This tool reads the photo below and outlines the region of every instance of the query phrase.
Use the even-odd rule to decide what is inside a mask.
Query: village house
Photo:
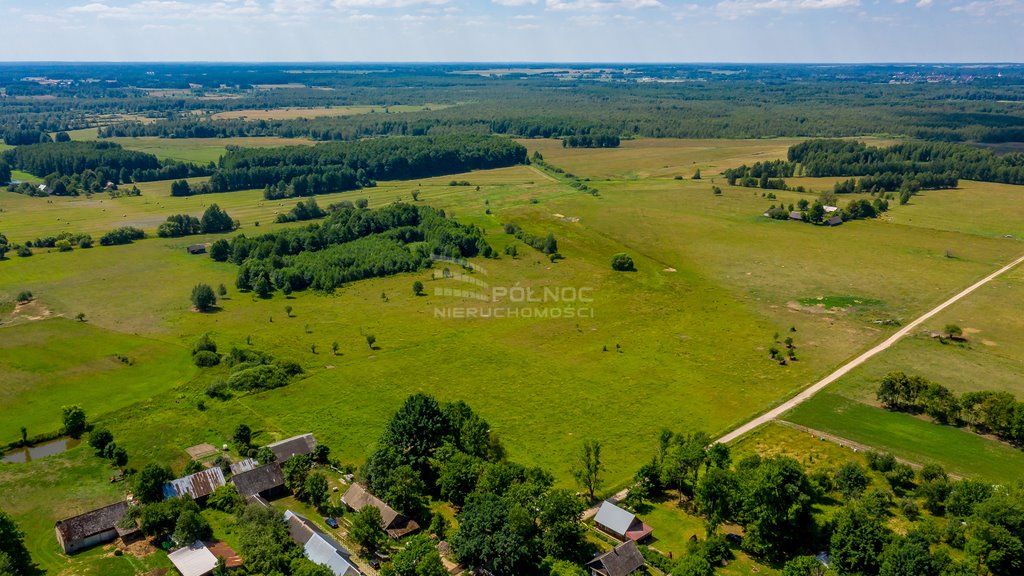
[[[163,491],[165,499],[187,496],[197,501],[203,501],[218,487],[225,485],[225,480],[222,472],[219,467],[213,467],[188,476],[173,480],[164,485]]]
[[[634,541],[628,540],[609,551],[599,556],[587,564],[592,576],[627,576],[635,573],[645,566],[645,560]]]
[[[187,247],[187,251],[189,254],[196,255],[206,253],[207,249],[205,244],[194,244]]]
[[[397,540],[419,529],[419,525],[413,520],[401,514],[379,499],[368,492],[365,487],[357,483],[350,486],[341,499],[344,504],[352,510],[357,512],[368,506],[376,507],[380,512],[383,528],[391,538]]]
[[[231,481],[235,486],[239,495],[250,501],[261,499],[266,501],[285,494],[285,484],[281,467],[275,462],[233,475]]]
[[[126,537],[138,531],[137,527],[121,528],[117,525],[122,519],[129,507],[128,501],[123,501],[56,522],[55,531],[57,540],[64,552],[68,554],[93,546],[110,542],[120,537]]]
[[[327,567],[337,576],[358,576],[362,574],[351,560],[351,553],[306,518],[287,509],[284,516],[290,535],[295,543],[302,547],[307,558],[314,563]]]
[[[274,454],[278,463],[282,465],[293,456],[311,454],[316,446],[316,441],[313,434],[307,433],[267,445]]]
[[[594,519],[595,527],[621,541],[629,540],[640,543],[650,537],[654,529],[645,524],[632,513],[605,500],[601,505]]]

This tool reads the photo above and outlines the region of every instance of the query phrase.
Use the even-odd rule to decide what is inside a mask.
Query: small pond
[[[0,462],[5,463],[23,463],[66,451],[79,445],[82,440],[66,437],[29,447],[20,448],[5,454],[0,458]]]

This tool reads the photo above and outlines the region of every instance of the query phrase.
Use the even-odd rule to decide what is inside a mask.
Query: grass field
[[[235,110],[213,114],[212,119],[281,120],[323,117],[350,116],[368,114],[389,114],[409,112],[439,110],[452,107],[448,104],[428,104],[421,105],[395,105],[391,106],[373,105],[360,105],[321,107],[317,108],[288,108]]]
[[[787,418],[808,427],[833,433],[921,464],[936,463],[943,465],[946,469],[961,476],[1012,484],[1024,475],[1024,454],[1020,450],[953,427],[941,426],[905,414],[891,412],[846,398],[831,392],[823,392],[792,411]]]
[[[35,433],[53,429],[62,404],[75,402],[111,429],[135,468],[154,460],[184,465],[184,447],[201,442],[224,443],[239,422],[248,422],[261,443],[312,430],[344,463],[362,463],[387,419],[410,392],[427,391],[443,401],[463,399],[490,422],[515,461],[547,467],[567,487],[573,453],[585,438],[602,441],[608,493],[625,485],[653,450],[661,427],[719,433],[776,404],[895,330],[872,322],[890,318],[910,319],[1020,254],[1022,243],[960,226],[919,226],[918,213],[955,224],[957,207],[920,198],[882,220],[850,222],[833,230],[760,217],[770,203],[754,190],[726,187],[723,196],[712,196],[710,179],[689,180],[695,165],[710,175],[728,166],[778,157],[788,141],[720,141],[628,141],[621,150],[565,150],[555,141],[527,141],[528,148],[543,150],[547,160],[590,180],[601,196],[582,194],[528,166],[407,182],[382,182],[377,188],[317,198],[320,205],[366,196],[377,207],[420,190],[420,200],[481,228],[497,251],[516,243],[520,257],[480,261],[476,277],[495,287],[591,287],[593,316],[575,319],[457,319],[437,317],[435,309],[474,303],[434,293],[434,288],[452,286],[423,272],[355,283],[328,294],[301,293],[262,301],[233,290],[237,267],[186,254],[185,245],[215,238],[149,239],[131,245],[46,253],[0,262],[0,301],[29,288],[51,317],[0,327],[0,362],[13,362],[20,372],[1,381],[4,391],[0,441],[11,441],[23,424]],[[14,243],[64,230],[96,234],[127,223],[152,231],[166,216],[182,212],[198,215],[214,201],[240,221],[247,236],[277,227],[272,218],[295,201],[264,202],[259,191],[171,199],[166,182],[141,185],[140,198],[38,199],[0,192],[0,228]],[[254,347],[301,362],[308,374],[283,389],[221,401],[204,398],[205,386],[226,372],[192,368],[187,349],[205,331],[225,350],[250,338]],[[102,474],[81,477],[83,497],[38,490],[29,481],[8,497],[8,477],[43,478],[54,461],[89,468],[93,461],[71,454],[0,471],[0,504],[20,518],[36,515],[28,529],[35,548],[52,544],[52,523],[72,505],[91,504],[89,493],[110,494]],[[504,222],[516,222],[532,234],[554,233],[565,260],[554,263],[501,231]],[[190,312],[188,294],[196,282],[228,285],[230,294],[216,314]],[[800,360],[782,368],[767,358],[776,336],[795,338]],[[613,273],[608,262],[617,251],[633,255],[638,272]],[[998,188],[963,183],[978,203],[1006,197]],[[838,421],[831,407],[809,402],[801,411]],[[169,155],[187,153],[187,141],[159,141]],[[426,283],[428,297],[414,297],[410,287],[414,279]],[[812,196],[782,191],[778,198],[787,203]],[[362,334],[375,333],[379,350],[368,350]],[[34,503],[33,511],[15,505],[13,498]],[[446,185],[452,179],[470,181],[471,187]],[[55,350],[63,357],[50,362],[44,354]],[[126,353],[133,366],[111,358]],[[85,325],[68,319],[85,312]],[[6,406],[19,406],[12,422]],[[329,353],[337,340],[341,355]]]

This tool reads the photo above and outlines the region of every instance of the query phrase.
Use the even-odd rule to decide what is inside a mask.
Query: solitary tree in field
[[[417,280],[413,283],[412,287],[414,295],[418,296],[423,295],[424,290],[424,286],[422,282]]]
[[[414,190],[410,193],[413,199],[413,201],[418,201],[420,193],[419,190]]]
[[[292,317],[292,315],[293,307],[290,305],[286,305],[285,308],[286,313],[287,317]]]
[[[587,440],[582,446],[572,471],[574,477],[579,485],[588,492],[590,500],[594,499],[596,491],[601,488],[602,480],[600,476],[603,466],[601,459],[601,443],[595,440]]]
[[[223,297],[227,295],[227,290],[226,286],[222,283],[221,283],[218,288],[218,296]]]
[[[620,271],[631,271],[635,270],[635,266],[631,257],[624,253],[616,253],[611,260],[611,266],[613,270]]]
[[[194,307],[201,312],[207,312],[212,310],[216,305],[216,296],[212,288],[207,284],[201,284],[195,286],[192,291],[191,300]]]
[[[332,354],[336,356],[338,353],[339,347],[339,343],[335,340],[332,344]]]
[[[372,350],[374,347],[376,341],[376,337],[372,334],[368,334],[364,336],[366,337],[365,338],[369,348]]]
[[[71,405],[62,407],[64,431],[66,434],[74,438],[78,438],[86,431],[87,421],[85,412],[79,405]]]
[[[74,317],[80,322],[85,322],[86,318],[86,316],[84,313],[80,312]]]
[[[700,180],[701,178],[701,173],[699,168],[698,168],[692,177],[693,180]]]
[[[23,426],[20,428],[21,438],[22,444],[27,444],[27,428]]]
[[[955,324],[948,324],[944,327],[948,338],[958,338],[962,337],[963,331],[961,327]]]

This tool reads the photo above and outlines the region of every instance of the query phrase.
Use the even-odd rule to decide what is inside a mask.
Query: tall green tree
[[[10,574],[14,576],[29,576],[34,573],[34,568],[30,554],[24,543],[24,534],[18,527],[11,516],[0,510],[0,574]]]
[[[572,473],[578,485],[588,492],[590,500],[594,500],[596,491],[600,489],[602,482],[601,473],[604,469],[601,457],[601,443],[596,440],[586,440],[578,452]]]
[[[196,310],[203,312],[208,312],[214,309],[217,303],[217,299],[212,287],[205,283],[201,283],[194,286],[191,295],[191,301]]]
[[[355,514],[351,522],[350,537],[367,553],[373,552],[385,543],[387,536],[383,529],[380,511],[376,507],[366,506]]]
[[[87,420],[85,412],[80,406],[76,405],[62,406],[63,426],[64,433],[74,438],[79,438],[86,431],[87,425]]]

